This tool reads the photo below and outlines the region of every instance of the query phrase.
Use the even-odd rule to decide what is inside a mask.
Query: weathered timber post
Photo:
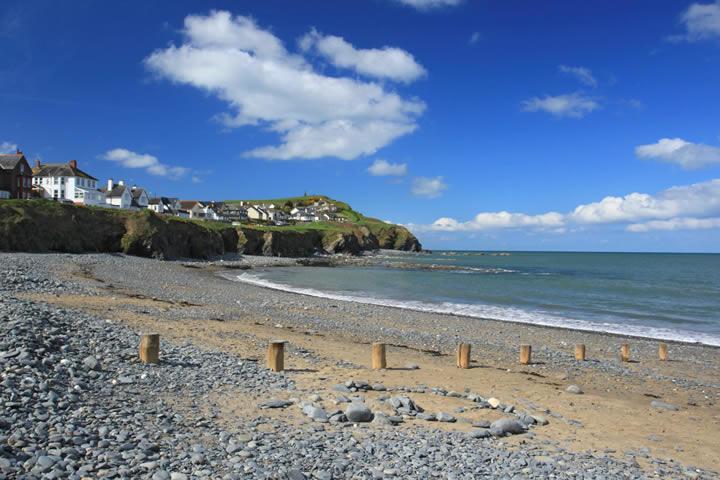
[[[373,343],[372,348],[372,369],[385,369],[387,365],[386,360],[386,345],[383,343]]]
[[[662,361],[667,361],[668,357],[668,348],[666,343],[662,342],[660,342],[658,348],[659,360]]]
[[[269,369],[275,372],[279,372],[284,370],[284,346],[287,341],[278,340],[274,340],[269,343],[267,354],[267,363]]]
[[[621,353],[620,357],[622,362],[629,362],[630,360],[630,346],[628,343],[624,343],[621,347]]]
[[[576,344],[575,347],[575,359],[578,361],[585,361],[586,352],[585,351],[585,345],[583,344]]]
[[[457,368],[467,369],[470,367],[471,345],[466,343],[462,343],[458,345],[457,356]]]
[[[142,334],[139,349],[139,357],[141,362],[155,364],[159,363],[160,345],[160,338],[159,334]]]
[[[523,344],[521,344],[520,349],[520,364],[526,365],[531,363],[531,353],[532,349],[531,345]]]

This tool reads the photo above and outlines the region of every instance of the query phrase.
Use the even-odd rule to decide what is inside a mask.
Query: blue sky
[[[345,200],[365,214],[409,225],[428,248],[648,251],[720,251],[720,3],[713,1],[550,2],[445,0],[283,1],[29,1],[4,0],[0,14],[0,149],[22,148],[31,160],[62,162],[77,158],[82,168],[104,181],[108,177],[140,185],[157,194],[212,200],[321,193]]]

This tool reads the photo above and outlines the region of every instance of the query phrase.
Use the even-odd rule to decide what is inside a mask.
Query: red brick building
[[[15,154],[4,154],[0,155],[0,198],[25,199],[31,198],[32,184],[32,171],[23,153],[19,149]]]

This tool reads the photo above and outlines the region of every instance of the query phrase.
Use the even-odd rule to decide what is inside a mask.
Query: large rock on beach
[[[348,405],[345,411],[346,416],[350,422],[358,423],[369,422],[373,420],[373,414],[371,410],[365,404],[358,402],[353,402]]]
[[[493,435],[500,436],[519,434],[526,432],[526,427],[521,423],[514,419],[507,418],[503,418],[492,422],[490,429]]]

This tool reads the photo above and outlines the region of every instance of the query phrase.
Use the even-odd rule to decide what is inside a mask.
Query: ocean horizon
[[[241,274],[236,278],[242,282],[312,296],[413,310],[563,328],[720,346],[720,253],[625,252],[575,252],[434,250],[430,253],[416,254],[381,252],[370,265],[343,267],[275,267]]]

